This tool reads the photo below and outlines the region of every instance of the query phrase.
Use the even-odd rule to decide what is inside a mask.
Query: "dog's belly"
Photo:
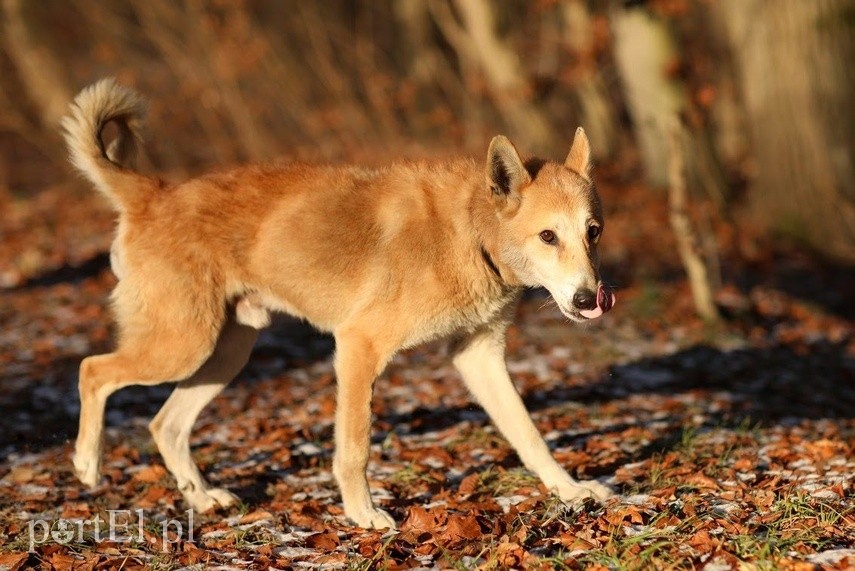
[[[480,295],[464,294],[450,297],[415,301],[412,297],[400,297],[384,302],[379,300],[361,314],[362,323],[368,322],[379,331],[394,333],[399,340],[400,348],[409,348],[439,339],[454,337],[475,331],[484,325],[506,316],[508,308],[517,302],[521,290],[513,288],[505,288],[496,291],[484,292]],[[334,317],[345,312],[353,314],[354,307],[344,311],[326,306],[323,311],[313,311],[314,307],[299,307],[288,300],[273,294],[252,291],[238,298],[235,308],[237,322],[259,329],[269,326],[271,312],[285,313],[297,318],[306,320],[321,331],[334,332],[340,322]]]
[[[235,316],[237,321],[242,324],[261,329],[270,325],[270,313],[275,312],[288,314],[299,319],[306,319],[320,329],[317,325],[295,306],[287,301],[270,294],[265,294],[255,291],[248,293],[238,297],[235,306]]]

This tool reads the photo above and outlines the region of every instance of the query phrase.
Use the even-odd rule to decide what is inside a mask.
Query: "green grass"
[[[478,490],[494,496],[506,496],[512,494],[518,490],[525,487],[534,487],[538,485],[539,479],[530,472],[524,468],[515,468],[507,470],[490,466],[479,475]]]
[[[445,446],[448,451],[453,453],[455,448],[462,446],[473,448],[491,449],[494,448],[507,448],[509,443],[489,427],[474,427],[468,430],[463,430],[455,437],[450,440]]]
[[[383,571],[389,568],[389,560],[386,556],[390,545],[394,540],[396,536],[392,535],[385,540],[375,554],[370,558],[359,555],[354,555],[350,557],[346,569],[348,571]]]
[[[424,488],[441,482],[429,472],[414,464],[410,464],[392,474],[390,478],[391,482],[405,488]]]

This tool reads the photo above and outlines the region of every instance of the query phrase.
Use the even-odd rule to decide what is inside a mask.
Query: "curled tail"
[[[131,169],[141,137],[141,128],[146,109],[145,101],[137,92],[117,84],[114,79],[108,77],[82,90],[71,103],[69,114],[61,121],[72,164],[104,194],[108,197],[117,209],[123,210],[143,197],[145,188],[151,187],[153,180]],[[104,126],[113,121],[118,128],[118,136],[106,150],[101,136]]]

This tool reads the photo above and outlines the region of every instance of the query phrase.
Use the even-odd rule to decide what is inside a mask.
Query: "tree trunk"
[[[669,218],[677,246],[677,250],[686,272],[696,309],[701,318],[711,323],[720,320],[720,314],[714,302],[715,279],[713,275],[717,274],[717,268],[710,268],[709,260],[705,260],[702,254],[702,240],[692,223],[689,213],[689,196],[686,179],[683,144],[686,139],[684,131],[675,121],[668,134],[668,141],[671,154],[668,167],[669,175]]]
[[[73,93],[69,88],[64,78],[62,67],[48,47],[38,41],[27,18],[26,8],[22,0],[3,0],[3,32],[7,54],[13,62],[28,97],[37,107],[42,125],[46,130],[54,131],[58,128],[59,122],[66,112]]]
[[[592,144],[592,151],[595,158],[606,158],[612,155],[618,146],[619,134],[619,127],[616,115],[608,95],[608,90],[599,72],[594,45],[592,16],[584,0],[571,0],[560,5],[565,28],[566,40],[578,61],[580,71],[576,91],[580,109],[582,124]]]
[[[662,188],[668,186],[668,170],[669,158],[668,129],[685,110],[686,96],[682,83],[673,77],[669,70],[678,62],[677,49],[667,23],[640,5],[615,9],[611,15],[615,60],[622,82],[648,181],[654,186]]]
[[[496,107],[512,131],[511,135],[518,138],[526,150],[542,153],[554,150],[554,133],[543,111],[531,101],[531,85],[517,54],[496,32],[493,5],[485,0],[454,0],[454,4],[460,14],[461,20],[460,24],[448,17],[448,12],[440,7],[440,3],[434,0],[432,12],[441,30],[462,59],[469,62],[464,67],[478,68],[482,71]]]
[[[751,199],[755,212],[772,227],[807,241],[833,257],[855,262],[855,161],[852,142],[855,135],[855,114],[851,102],[855,89],[853,66],[855,59],[855,29],[852,22],[855,0],[780,0],[774,3],[763,0],[724,0],[721,5],[740,76],[740,85],[746,109],[756,167]]]

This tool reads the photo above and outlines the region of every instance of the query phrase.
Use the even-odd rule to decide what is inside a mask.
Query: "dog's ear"
[[[591,160],[590,144],[583,128],[579,127],[576,131],[572,145],[564,164],[566,168],[570,169],[580,175],[590,182]]]
[[[520,189],[531,182],[531,178],[522,161],[519,154],[513,144],[504,136],[500,135],[493,138],[489,146],[486,173],[488,185],[491,191],[491,196],[497,206],[504,208],[508,204],[518,202]]]

